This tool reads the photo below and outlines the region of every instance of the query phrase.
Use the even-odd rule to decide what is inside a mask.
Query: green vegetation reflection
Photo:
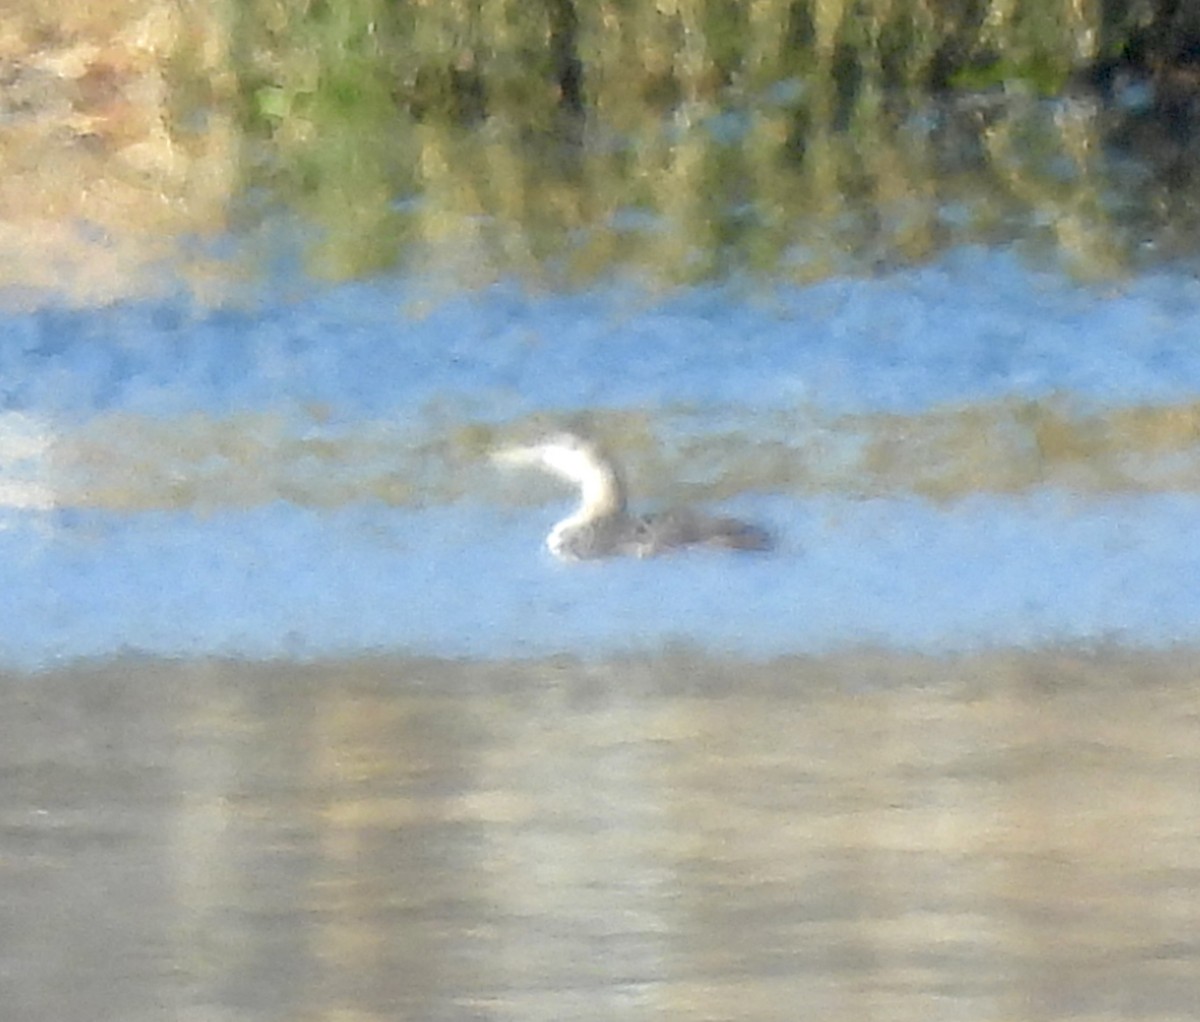
[[[355,277],[395,263],[459,283],[483,283],[507,273],[561,287],[618,272],[666,286],[737,274],[799,280],[929,258],[950,244],[1024,241],[1084,277],[1112,277],[1129,261],[1133,209],[1101,157],[1112,118],[1095,102],[1039,102],[1142,28],[1132,15],[1105,18],[1099,3],[1057,0],[1042,4],[814,0],[607,2],[485,0],[397,5],[374,0],[334,5],[258,0],[244,14],[249,123],[277,147],[267,168],[273,188],[320,230],[310,263],[322,276]]]
[[[15,282],[31,283],[37,266],[64,265],[63,251],[48,251],[47,219],[97,225],[111,234],[107,249],[92,242],[80,266],[114,265],[93,280],[124,281],[163,253],[147,244],[126,256],[118,243],[132,234],[189,238],[285,220],[301,227],[307,269],[321,279],[352,279],[398,268],[458,287],[513,276],[555,288],[622,274],[662,287],[741,274],[756,280],[805,280],[926,260],[952,244],[1022,242],[1085,277],[1114,277],[1135,257],[1190,250],[1200,225],[1177,122],[1190,109],[1185,44],[1200,32],[1169,4],[1107,5],[1097,0],[858,0],[470,0],[265,0],[182,7],[142,0],[98,0],[84,10],[16,5],[0,54],[6,139],[0,139],[0,172],[13,199],[0,213],[29,227],[26,251],[14,254]],[[1126,71],[1149,82],[1148,100],[1108,102]]]

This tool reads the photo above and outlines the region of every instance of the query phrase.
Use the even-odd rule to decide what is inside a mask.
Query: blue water
[[[973,499],[941,512],[919,501],[815,500],[801,507],[780,499],[746,500],[737,509],[773,523],[783,537],[782,549],[768,557],[696,552],[660,560],[561,565],[539,548],[546,514],[501,514],[481,506],[454,506],[415,513],[372,506],[324,513],[284,504],[201,517],[186,513],[127,515],[72,512],[47,533],[42,514],[9,514],[0,542],[7,582],[0,593],[0,661],[25,667],[128,650],[173,656],[308,657],[378,651],[477,657],[654,650],[669,642],[754,657],[865,646],[944,652],[1013,645],[1133,643],[1157,646],[1200,641],[1200,498],[1159,497],[1085,504],[1058,493],[1025,500]]]
[[[420,285],[402,280],[327,288],[302,301],[278,302],[265,297],[253,310],[198,311],[187,303],[131,303],[98,310],[47,310],[0,319],[0,408],[71,420],[113,410],[173,416],[197,410],[215,413],[319,403],[350,419],[385,415],[400,421],[420,416],[430,403],[452,403],[500,419],[541,410],[681,404],[793,407],[798,401],[828,411],[912,411],[941,404],[1065,393],[1090,401],[1130,403],[1188,400],[1200,393],[1200,282],[1189,275],[1157,274],[1099,290],[1029,270],[1010,254],[969,250],[927,267],[875,279],[841,279],[764,294],[732,285],[699,287],[657,300],[617,287],[584,294],[534,296],[511,284],[437,301],[426,311]]]
[[[1200,642],[1200,497],[1193,493],[1074,494],[1057,489],[1010,497],[976,495],[941,506],[913,497],[871,501],[836,494],[807,499],[746,492],[726,508],[771,525],[781,542],[769,557],[698,553],[654,561],[562,566],[541,550],[542,537],[567,503],[511,507],[476,499],[415,501],[419,510],[383,506],[373,494],[326,510],[280,501],[264,506],[112,511],[60,503],[48,509],[0,508],[0,664],[23,667],[130,652],[177,656],[314,657],[378,652],[490,657],[659,649],[667,643],[756,657],[868,645],[938,652],[1055,643],[1154,645]],[[384,420],[420,440],[454,424],[509,422],[534,413],[679,408],[731,410],[753,441],[758,416],[785,408],[891,412],[1054,395],[1101,407],[1192,401],[1200,397],[1200,283],[1166,273],[1099,290],[1030,270],[1006,252],[967,251],[924,269],[762,293],[747,287],[704,287],[654,300],[619,287],[582,294],[533,296],[507,285],[422,306],[418,283],[390,281],[325,288],[298,302],[262,298],[255,310],[198,310],[183,302],[130,303],[100,310],[48,310],[0,317],[0,413],[53,436],[114,415],[214,417],[315,406],[344,433]],[[12,441],[0,483],[55,457]]]

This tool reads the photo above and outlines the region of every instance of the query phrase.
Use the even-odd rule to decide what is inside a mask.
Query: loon
[[[536,466],[580,487],[582,501],[575,512],[555,525],[545,541],[550,553],[563,560],[574,561],[615,556],[650,557],[682,547],[698,545],[749,551],[770,550],[773,540],[765,530],[733,518],[714,517],[683,509],[636,516],[627,511],[624,482],[615,464],[598,445],[575,434],[561,433],[529,446],[516,447],[497,452],[492,458],[502,464]]]

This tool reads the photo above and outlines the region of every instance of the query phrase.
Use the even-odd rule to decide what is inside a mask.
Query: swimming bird
[[[749,551],[769,550],[773,544],[770,534],[758,527],[730,517],[715,517],[685,509],[670,510],[654,514],[634,515],[627,510],[625,487],[617,466],[596,443],[571,433],[559,433],[535,444],[498,451],[493,457],[499,464],[536,466],[580,487],[581,501],[576,511],[555,525],[546,539],[546,546],[555,557],[571,561],[617,556],[650,557],[682,547],[698,545]]]

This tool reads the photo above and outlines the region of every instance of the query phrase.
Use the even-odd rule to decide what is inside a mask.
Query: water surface
[[[1,597],[0,662],[25,669],[128,651],[170,656],[314,657],[390,653],[446,656],[605,655],[678,643],[762,658],[874,644],[930,652],[1104,641],[1145,648],[1200,643],[1196,532],[1200,524],[1200,369],[1196,280],[1165,270],[1104,292],[1030,269],[1006,252],[964,251],[928,267],[761,293],[706,286],[638,304],[620,287],[546,296],[500,286],[416,310],[417,281],[344,285],[285,300],[264,295],[254,312],[149,302],[91,311],[14,314],[0,324],[6,407],[0,429],[0,557],[9,585]],[[623,461],[639,506],[697,503],[757,520],[777,533],[780,551],[771,558],[689,557],[566,572],[546,559],[541,540],[573,498],[540,479],[502,474],[487,458],[493,448],[565,424],[600,436]]]
[[[585,665],[569,659],[490,665],[399,659],[303,667],[134,661],[29,679],[0,678],[0,767],[10,792],[0,819],[6,853],[0,868],[6,1002],[18,1018],[456,1019],[796,1018],[797,1012],[835,1019],[1153,1019],[1189,1017],[1200,993],[1196,786],[1200,707],[1192,658],[1109,653],[932,659],[863,653],[828,659],[790,658],[759,666],[680,654]]]

